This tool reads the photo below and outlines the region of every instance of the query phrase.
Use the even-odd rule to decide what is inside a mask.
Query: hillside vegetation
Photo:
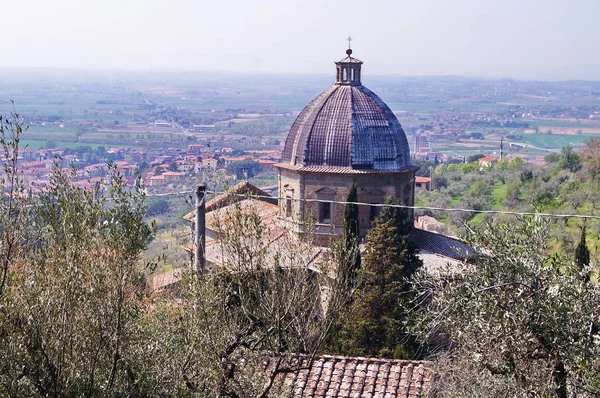
[[[596,138],[586,142],[584,151],[577,153],[569,146],[562,148],[560,153],[547,155],[545,164],[539,165],[528,164],[517,158],[502,160],[490,167],[482,167],[477,159],[466,163],[433,165],[430,170],[432,178],[433,190],[429,192],[421,190],[417,192],[417,205],[445,208],[461,208],[477,210],[495,210],[521,212],[537,212],[557,214],[582,214],[600,216],[598,205],[600,198],[600,139]],[[553,218],[550,234],[550,244],[571,252],[577,243],[580,229],[586,223],[590,239],[595,242],[600,231],[600,222],[595,219],[585,219],[570,217]],[[421,214],[431,215],[448,224],[459,232],[464,232],[465,225],[477,225],[491,219],[494,215],[474,212],[453,212],[424,210]],[[595,243],[591,249],[596,250]]]

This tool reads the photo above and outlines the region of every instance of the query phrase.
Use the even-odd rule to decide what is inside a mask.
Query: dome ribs
[[[305,164],[307,153],[307,143],[312,130],[312,127],[324,103],[336,90],[338,86],[333,86],[320,94],[307,105],[299,115],[294,122],[287,137],[282,156],[283,160],[292,164]]]
[[[307,165],[316,165],[346,167],[350,167],[350,137],[346,132],[351,130],[351,102],[348,97],[349,86],[337,86],[338,88],[324,103],[314,123],[307,145],[308,154],[307,159]]]
[[[361,90],[373,101],[373,105],[382,115],[381,120],[386,121],[389,126],[383,130],[385,134],[378,134],[377,138],[379,142],[373,143],[380,147],[387,146],[387,151],[380,151],[383,156],[378,160],[376,156],[373,161],[381,163],[375,168],[382,169],[398,169],[410,165],[410,150],[404,130],[393,112],[379,97],[366,87],[360,86]]]
[[[336,84],[323,92],[307,105],[294,122],[287,137],[281,162],[300,167],[338,167],[359,170],[398,170],[410,166],[410,150],[406,136],[397,118],[388,106],[374,93],[362,85]]]

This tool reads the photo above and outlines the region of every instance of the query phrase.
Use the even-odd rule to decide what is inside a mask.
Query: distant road
[[[514,146],[524,148],[533,149],[542,151],[546,152],[557,153],[561,151],[561,149],[551,148],[543,148],[535,146],[528,144],[513,142],[506,142],[507,145]]]

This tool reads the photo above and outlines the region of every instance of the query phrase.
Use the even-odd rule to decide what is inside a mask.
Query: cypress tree
[[[358,240],[359,234],[359,226],[358,222],[359,212],[358,205],[354,204],[345,204],[343,224],[344,230],[344,237],[347,242],[353,240]],[[352,202],[354,203],[358,201],[357,190],[357,185],[353,184],[350,189],[346,202]]]
[[[577,266],[579,271],[582,272],[589,266],[590,262],[590,252],[586,244],[586,227],[584,224],[581,234],[580,241],[576,248],[575,253],[575,262]],[[589,281],[589,274],[586,273],[585,277],[586,281]]]
[[[353,283],[357,271],[360,267],[361,261],[359,247],[359,242],[360,238],[359,233],[359,209],[357,204],[353,204],[358,201],[357,190],[357,185],[353,184],[350,189],[346,202],[353,202],[345,205],[343,223],[343,235],[346,260],[344,266],[343,275],[347,283]]]
[[[422,263],[417,256],[417,250],[409,235],[412,225],[404,209],[386,207],[375,221],[373,228],[368,232],[362,267],[358,272],[359,283],[355,293],[355,298],[339,334],[341,354],[352,355],[403,358],[411,357],[414,339],[404,331],[403,323],[406,316],[405,305],[410,299],[410,277]]]

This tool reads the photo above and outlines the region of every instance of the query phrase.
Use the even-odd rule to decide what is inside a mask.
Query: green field
[[[564,121],[550,120],[537,119],[535,120],[523,120],[528,123],[533,127],[555,127],[574,128],[578,128],[595,127],[597,126],[578,123],[573,123]]]
[[[529,144],[537,147],[549,149],[559,149],[565,146],[570,145],[574,147],[579,147],[583,146],[584,142],[593,138],[600,137],[600,135],[592,134],[566,135],[550,134],[525,134],[521,142]]]

